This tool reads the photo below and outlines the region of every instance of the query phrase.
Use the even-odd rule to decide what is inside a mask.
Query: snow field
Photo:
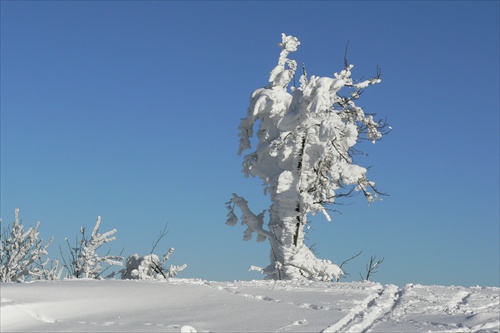
[[[455,287],[410,285],[400,288],[394,285],[382,285],[378,283],[332,283],[300,281],[253,281],[219,282],[190,279],[171,279],[167,281],[81,280],[45,281],[19,284],[13,283],[1,283],[1,332],[181,332],[422,332],[498,332],[500,323],[500,289],[495,287]]]

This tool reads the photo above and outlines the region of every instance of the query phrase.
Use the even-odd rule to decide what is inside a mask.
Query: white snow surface
[[[408,285],[402,288],[395,286],[369,282],[329,283],[324,282],[259,280],[253,281],[217,282],[194,279],[181,279],[173,278],[167,281],[110,280],[84,280],[40,281],[28,283],[1,283],[1,332],[204,332],[449,332],[498,332],[500,323],[500,287],[471,287]]]

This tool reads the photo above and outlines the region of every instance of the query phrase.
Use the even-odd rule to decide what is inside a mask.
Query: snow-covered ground
[[[44,281],[20,284],[14,283],[1,283],[1,332],[60,332],[119,331],[152,332],[324,332],[498,332],[500,323],[500,289],[496,287],[461,287],[408,285],[403,288],[375,283],[332,283],[259,280],[258,281],[219,282],[191,279],[170,279],[170,281],[82,280]]]

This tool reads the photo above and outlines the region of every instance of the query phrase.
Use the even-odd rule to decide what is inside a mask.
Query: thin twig
[[[338,267],[342,268],[343,266],[343,265],[359,256],[363,253],[362,252],[361,250],[359,253],[353,256],[348,259],[344,260],[340,266]]]
[[[153,253],[155,249],[158,245],[161,240],[163,239],[166,234],[168,234],[167,227],[168,227],[168,223],[166,223],[163,229],[160,233],[156,241],[154,243],[153,241],[152,248],[150,254],[154,254]]]

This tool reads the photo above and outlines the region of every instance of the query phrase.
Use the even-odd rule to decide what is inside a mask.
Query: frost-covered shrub
[[[168,231],[167,230],[168,224],[166,224],[159,234],[156,240],[152,244],[151,254],[142,256],[135,254],[127,258],[125,269],[120,271],[122,279],[138,279],[142,280],[157,279],[167,279],[176,276],[180,271],[184,270],[187,266],[186,264],[179,266],[170,265],[168,269],[166,266],[166,262],[170,259],[171,254],[175,251],[173,247],[166,252],[161,260],[157,255],[153,253],[163,238],[167,235]]]
[[[60,280],[62,277],[64,266],[60,265],[59,260],[55,259],[56,260],[51,260],[47,258],[44,262],[40,263],[39,267],[34,269],[31,278],[34,280]]]
[[[63,255],[64,266],[68,271],[70,277],[79,278],[85,278],[96,279],[100,278],[103,271],[102,264],[112,265],[123,266],[122,262],[124,258],[122,256],[110,255],[101,256],[97,254],[97,250],[104,244],[114,241],[116,238],[111,236],[115,234],[118,230],[114,229],[103,234],[99,234],[99,229],[102,217],[98,216],[96,224],[89,240],[85,233],[85,227],[80,228],[81,238],[76,243],[74,247],[71,246],[67,238],[66,239],[70,253],[69,263],[65,260]]]
[[[167,279],[176,276],[180,271],[184,270],[187,266],[186,264],[179,266],[170,265],[168,269],[165,264],[169,259],[175,248],[170,248],[168,252],[165,254],[161,260],[156,254],[151,254],[143,256],[139,256],[138,254],[134,254],[128,257],[126,261],[126,267],[121,271],[122,279],[138,279],[142,280],[159,279]]]
[[[19,220],[19,209],[15,208],[15,220],[11,225],[1,229],[0,254],[0,282],[23,282],[33,279],[55,279],[60,278],[61,271],[56,260],[49,269],[49,258],[42,262],[42,257],[48,254],[47,250],[53,240],[53,236],[45,245],[42,245],[43,240],[39,238],[39,233],[38,229],[40,222],[26,230]],[[2,221],[0,218],[0,229]]]

